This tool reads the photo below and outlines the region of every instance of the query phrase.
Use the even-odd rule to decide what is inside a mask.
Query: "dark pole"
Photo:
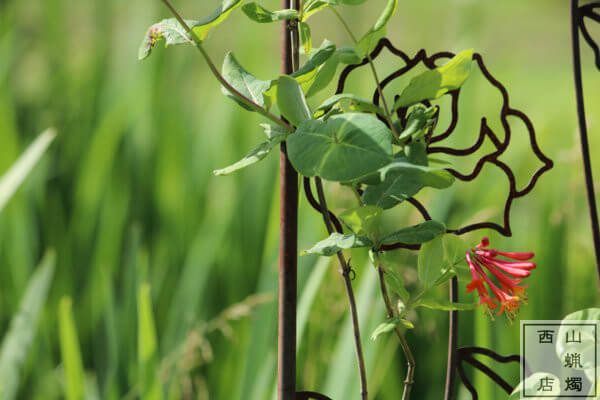
[[[458,330],[458,311],[450,311],[449,330],[448,349],[447,370],[444,400],[450,400],[454,399],[456,367],[456,354]],[[450,284],[449,295],[450,301],[454,303],[458,302],[458,278],[453,277]]]
[[[296,396],[296,318],[297,296],[297,237],[298,215],[298,175],[291,165],[287,156],[285,143],[282,143],[280,154],[280,222],[279,241],[279,302],[278,325],[278,400],[294,400]],[[287,20],[282,23],[282,74],[290,74],[298,68],[298,52],[299,42],[297,25],[296,21]],[[299,8],[299,0],[282,0],[282,9]]]
[[[600,292],[600,228],[597,209],[592,171],[585,111],[582,75],[580,41],[579,31],[580,23],[579,0],[571,0],[572,47],[573,51],[573,61],[577,108],[582,156],[583,162],[586,186],[587,196],[591,221],[599,288]]]

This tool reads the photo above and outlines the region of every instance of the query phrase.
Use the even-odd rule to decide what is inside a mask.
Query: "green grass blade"
[[[0,178],[0,212],[20,186],[24,180],[38,162],[56,135],[54,129],[48,129],[38,136],[38,138],[34,141],[14,164]]]
[[[138,359],[139,365],[141,400],[158,400],[162,399],[162,391],[157,374],[158,367],[157,354],[157,341],[155,323],[152,307],[152,303],[150,287],[146,282],[140,286],[138,294]]]
[[[65,396],[67,400],[82,400],[85,390],[85,377],[76,326],[74,320],[72,305],[72,301],[70,297],[66,296],[61,299],[59,307],[59,323],[60,343],[64,377]]]
[[[37,329],[39,317],[45,303],[54,272],[56,256],[53,250],[47,251],[38,268],[31,278],[22,300],[18,313],[12,318],[10,327],[3,340],[0,350],[0,399],[5,400],[11,400],[15,398],[19,387],[21,371]]]
[[[298,303],[297,324],[297,348],[300,350],[303,334],[307,325],[309,314],[317,294],[325,276],[331,261],[331,258],[327,257],[320,257],[314,267],[307,282],[304,287]]]

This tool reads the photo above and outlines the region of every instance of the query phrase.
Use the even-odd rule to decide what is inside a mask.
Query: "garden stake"
[[[586,117],[583,88],[581,57],[580,38],[579,34],[580,28],[586,40],[595,53],[596,59],[596,65],[600,70],[600,52],[597,45],[590,36],[585,25],[584,17],[589,17],[596,20],[596,22],[600,22],[600,15],[593,12],[596,8],[600,9],[600,2],[593,3],[579,7],[579,0],[571,0],[571,23],[574,79],[580,138],[581,150],[586,187],[587,198],[589,209],[595,254],[596,268],[600,293],[600,228],[597,209],[590,153]]]
[[[298,175],[288,159],[285,141],[280,147],[280,223],[279,236],[280,240],[279,249],[278,346],[278,400],[294,400],[296,396],[296,323],[297,301],[297,240],[298,218]],[[299,43],[298,28],[295,21],[284,20],[282,24],[282,46],[281,65],[283,74],[290,74],[297,70],[299,61]],[[299,0],[282,0],[282,8],[287,9],[291,8],[299,10]]]

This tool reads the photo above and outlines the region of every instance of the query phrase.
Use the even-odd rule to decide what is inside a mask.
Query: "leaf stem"
[[[161,0],[181,25],[182,25],[189,35],[195,47],[199,50],[209,67],[211,71],[218,81],[233,95],[239,99],[242,103],[279,125],[290,131],[293,131],[292,127],[284,121],[268,111],[245,96],[229,84],[219,71],[202,45],[202,42],[181,16],[170,3],[169,0]]]
[[[350,305],[351,314],[355,345],[355,350],[358,363],[361,391],[361,396],[362,400],[368,400],[368,396],[366,370],[363,352],[362,348],[360,330],[358,318],[358,313],[350,276],[352,270],[341,251],[338,251],[337,256],[342,269],[341,273],[344,279],[347,295]],[[329,235],[334,232],[324,193],[322,181],[318,176],[315,180],[321,212]]]
[[[391,112],[386,99],[383,93],[383,90],[373,61],[370,54],[367,52],[366,57],[370,66],[375,82],[376,82],[377,90],[382,101],[384,109],[386,115],[385,116],[390,126],[391,129],[397,138],[399,135],[393,123],[392,118]],[[329,8],[335,15],[343,26],[345,30],[355,45],[358,45],[358,41],[350,29],[348,25],[339,12],[332,6],[327,8]]]
[[[410,397],[411,390],[414,383],[414,372],[416,364],[414,357],[406,340],[399,327],[397,325],[394,329],[405,355],[407,362],[407,371],[403,393],[402,400],[408,400]],[[381,263],[377,254],[376,253],[377,267],[381,292],[387,311],[387,315],[388,319],[396,317],[396,313],[388,293],[385,281],[385,269]]]

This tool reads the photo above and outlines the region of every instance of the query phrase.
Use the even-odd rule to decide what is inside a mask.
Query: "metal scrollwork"
[[[479,229],[492,229],[505,236],[511,236],[510,213],[513,201],[530,193],[541,176],[553,167],[553,163],[541,150],[538,144],[532,122],[523,112],[511,107],[507,89],[489,71],[480,54],[475,54],[473,59],[486,80],[501,93],[502,105],[499,115],[504,135],[499,137],[490,127],[485,117],[481,119],[479,134],[471,146],[459,149],[443,145],[443,141],[451,136],[458,125],[460,89],[446,93],[451,99],[451,120],[447,129],[438,135],[427,137],[427,150],[429,154],[440,153],[459,157],[472,155],[481,149],[487,137],[495,148],[481,157],[471,172],[464,174],[452,168],[446,169],[459,180],[467,182],[477,178],[486,164],[494,165],[506,175],[509,183],[509,193],[503,208],[503,223],[499,224],[491,221],[484,221],[448,230],[448,232],[459,235]],[[463,364],[468,363],[488,376],[508,393],[512,392],[513,387],[490,368],[473,357],[474,354],[481,354],[501,363],[520,362],[518,355],[504,357],[491,350],[478,347],[467,347],[457,348],[458,322],[458,315],[456,311],[451,311],[450,316],[448,363],[446,382],[445,400],[453,399],[455,375],[457,374],[474,399],[478,398],[476,390],[466,375]],[[516,118],[522,121],[527,130],[529,142],[533,152],[542,165],[532,176],[527,184],[521,188],[517,187],[515,174],[507,164],[498,158],[507,151],[512,135],[508,118]],[[371,54],[371,58],[375,59],[385,48],[404,62],[403,67],[392,73],[381,81],[382,89],[420,64],[430,69],[435,69],[440,61],[452,58],[454,54],[447,52],[436,53],[428,56],[425,50],[421,50],[412,58],[400,50],[395,48],[388,39],[383,38]],[[336,94],[342,93],[352,72],[368,63],[366,58],[362,63],[349,66],[343,70],[338,83]],[[304,178],[304,190],[309,203],[316,211],[321,212],[321,206],[313,194],[310,178]],[[415,208],[426,221],[431,219],[426,207],[416,199],[410,198],[405,202]],[[421,246],[396,243],[381,248],[385,251],[403,248],[417,251]],[[458,302],[458,281],[453,277],[450,287],[450,301]],[[333,212],[327,209],[331,221],[336,231],[342,233],[342,226]],[[587,9],[586,16],[597,20],[598,15],[595,11],[598,5]],[[407,109],[401,109],[397,111],[398,118],[404,121],[407,114]],[[373,96],[374,105],[380,103],[379,91],[375,90]],[[385,116],[378,116],[386,124]]]

